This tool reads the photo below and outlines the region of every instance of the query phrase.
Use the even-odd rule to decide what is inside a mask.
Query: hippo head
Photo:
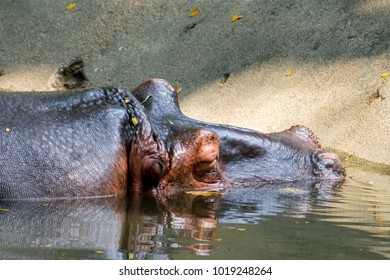
[[[160,79],[146,81],[131,92],[143,105],[154,131],[167,149],[167,158],[166,169],[161,175],[158,185],[160,189],[180,188],[197,189],[225,185],[231,182],[238,183],[257,183],[331,180],[342,181],[345,176],[345,172],[336,154],[321,150],[320,142],[311,130],[301,126],[295,126],[283,132],[266,134],[252,130],[226,125],[213,124],[192,119],[184,115],[180,110],[177,92],[168,82]]]

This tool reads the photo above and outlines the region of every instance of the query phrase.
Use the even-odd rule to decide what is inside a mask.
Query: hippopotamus
[[[65,92],[0,93],[0,199],[56,198],[63,197],[118,196],[154,192],[163,193],[170,190],[201,190],[227,187],[242,183],[254,183],[308,180],[312,181],[325,180],[342,181],[346,174],[336,154],[321,150],[318,138],[308,129],[302,126],[295,126],[288,130],[278,133],[266,134],[251,130],[225,125],[212,124],[192,119],[182,114],[175,89],[166,80],[152,79],[142,84],[131,91],[115,88],[87,89]]]

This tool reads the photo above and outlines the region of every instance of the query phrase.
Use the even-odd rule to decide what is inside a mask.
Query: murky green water
[[[235,189],[222,195],[212,196],[200,196],[184,194],[172,199],[158,202],[154,197],[138,197],[131,200],[119,199],[94,199],[23,202],[0,202],[0,259],[7,259],[390,259],[390,176],[349,168],[347,181],[342,187],[318,186],[300,184],[259,186]]]

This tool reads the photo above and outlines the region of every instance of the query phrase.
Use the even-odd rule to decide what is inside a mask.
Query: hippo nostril
[[[334,160],[326,158],[327,159],[323,159],[323,163],[326,168],[332,168],[335,162]]]
[[[345,176],[345,171],[340,162],[338,155],[334,154],[335,153],[320,151],[318,151],[313,154],[312,161],[313,165],[314,163],[314,168],[313,172],[317,177],[329,179],[342,180]]]

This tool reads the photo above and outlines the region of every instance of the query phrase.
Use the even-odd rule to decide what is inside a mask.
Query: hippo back
[[[102,97],[106,95],[103,90],[91,90],[82,92],[66,93],[0,93],[0,199],[98,196],[124,194],[127,178],[127,160],[125,130],[129,117],[124,107],[113,102],[106,102]]]

